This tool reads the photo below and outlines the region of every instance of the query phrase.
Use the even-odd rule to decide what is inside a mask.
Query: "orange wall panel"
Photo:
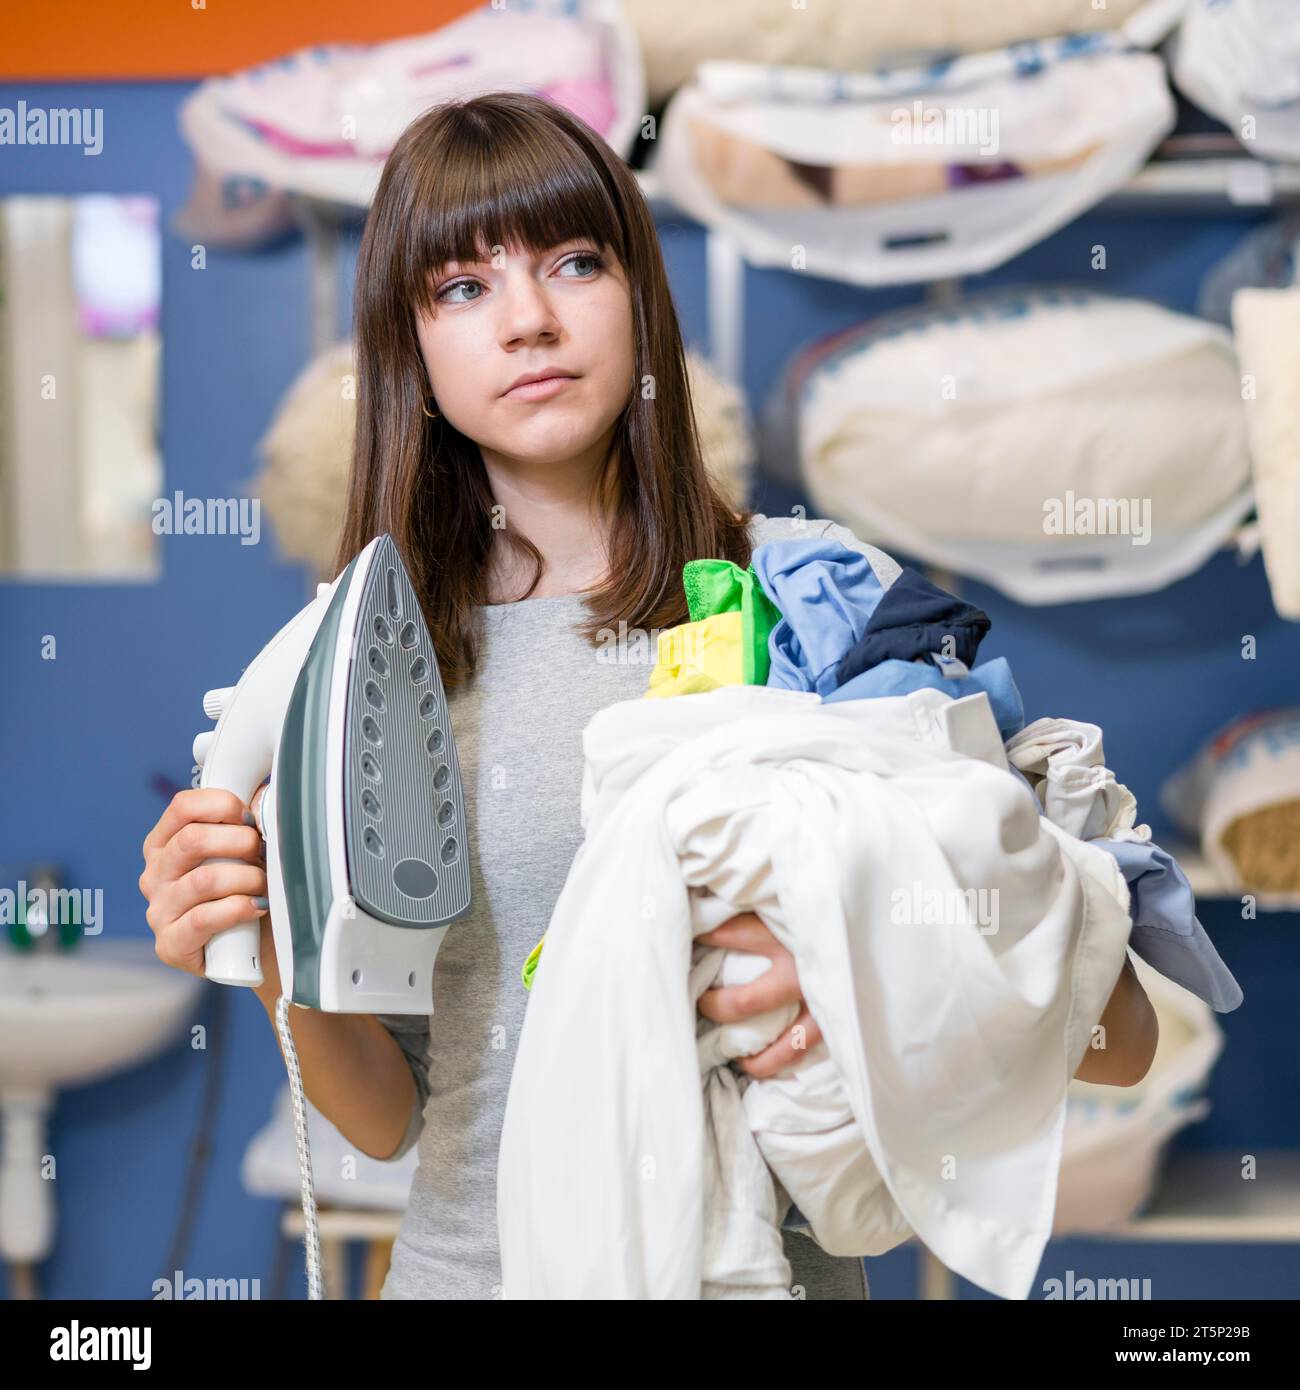
[[[35,4],[6,0],[0,58],[0,81],[123,80],[201,79],[276,59],[306,46],[337,42],[375,43],[436,29],[478,7],[483,0],[304,0],[88,0],[48,0]]]

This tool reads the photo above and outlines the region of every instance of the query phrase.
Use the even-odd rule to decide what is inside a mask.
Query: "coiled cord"
[[[288,1021],[289,998],[281,994],[276,1005],[276,1024],[290,1080],[296,1142],[302,1186],[302,1200],[308,1296],[310,1300],[323,1300],[322,1261],[307,1126],[304,1091],[300,1068]]]

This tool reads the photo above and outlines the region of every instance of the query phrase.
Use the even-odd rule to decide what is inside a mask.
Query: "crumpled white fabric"
[[[1104,763],[1102,730],[1093,724],[1061,718],[1043,718],[1035,721],[1005,743],[1006,758],[1030,780],[1046,817],[1069,834],[1083,840],[1103,838],[1149,839],[1149,827],[1139,827],[1132,836],[1121,833],[1133,830],[1137,811],[1136,798]]]
[[[584,729],[583,842],[556,905],[516,1053],[498,1160],[498,1211],[504,1298],[791,1297],[778,1227],[789,1193],[831,1251],[869,1253],[914,1232],[953,1271],[1004,1297],[1027,1297],[1052,1225],[1067,1089],[1125,960],[1128,892],[1112,856],[1063,834],[1041,815],[1031,790],[1005,767],[950,747],[951,711],[986,696],[955,702],[938,691],[826,705],[809,693],[740,685],[666,701],[627,701],[601,710]],[[795,957],[804,996],[826,1041],[782,1076],[746,1084],[726,1065],[701,1073],[693,937],[740,911],[755,911]],[[946,893],[959,905],[966,890],[996,894],[995,931],[955,908],[938,922],[914,911],[919,894]]]

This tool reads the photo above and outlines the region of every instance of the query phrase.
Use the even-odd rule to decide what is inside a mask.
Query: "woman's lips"
[[[504,398],[526,401],[538,401],[548,399],[558,393],[577,379],[573,377],[555,376],[517,386],[505,393]]]

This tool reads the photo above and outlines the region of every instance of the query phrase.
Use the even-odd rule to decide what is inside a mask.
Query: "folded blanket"
[[[587,833],[549,922],[546,969],[537,973],[514,1064],[498,1159],[498,1208],[504,1298],[790,1297],[778,1224],[792,1197],[826,1249],[846,1255],[888,1249],[911,1230],[954,1271],[1002,1297],[1026,1298],[1052,1227],[1067,1089],[1123,965],[1129,933],[1128,890],[1113,857],[1064,833],[1043,817],[1031,789],[1007,768],[985,695],[954,702],[936,691],[828,705],[814,693],[738,684],[683,699],[625,701],[598,712],[584,731],[583,825]],[[697,1037],[695,937],[741,911],[755,911],[795,957],[804,996],[825,1040],[783,1075],[744,1086],[727,1065],[704,1066],[710,1039]]]

